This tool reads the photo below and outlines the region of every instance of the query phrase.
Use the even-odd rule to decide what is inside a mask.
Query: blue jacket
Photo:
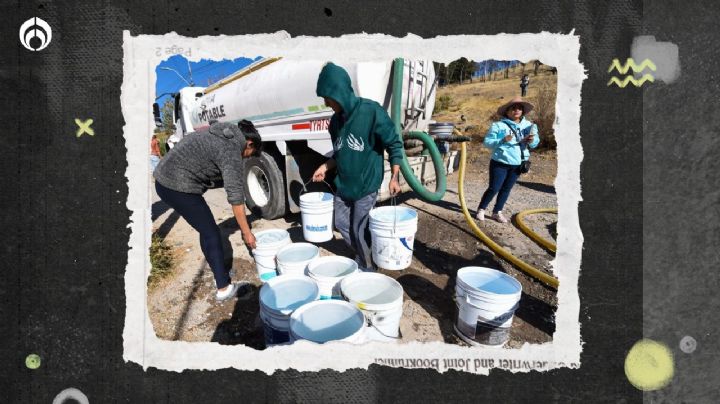
[[[493,151],[491,158],[496,161],[510,165],[517,165],[521,164],[519,140],[530,134],[534,134],[534,138],[531,143],[522,145],[522,160],[528,160],[530,153],[529,149],[537,147],[540,141],[538,133],[537,126],[524,117],[517,123],[504,117],[501,121],[493,122],[486,135],[483,144]],[[514,133],[506,125],[512,126],[520,137],[514,136],[512,140],[506,143],[503,139],[506,135]]]

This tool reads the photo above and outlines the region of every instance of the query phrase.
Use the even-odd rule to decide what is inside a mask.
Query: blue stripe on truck
[[[275,112],[267,114],[258,115],[244,118],[251,121],[264,120],[283,117],[300,114],[304,113],[306,111],[302,108],[296,108],[291,110]]]

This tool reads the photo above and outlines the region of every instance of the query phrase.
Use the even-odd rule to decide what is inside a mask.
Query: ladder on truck
[[[425,119],[428,112],[426,109],[428,99],[435,85],[435,80],[432,84],[432,88],[428,88],[429,70],[432,66],[431,62],[422,60],[416,61],[409,61],[409,72],[410,82],[408,88],[408,104],[405,110],[405,124],[403,129],[407,129],[411,126],[413,122],[417,122],[419,118]],[[419,90],[419,103],[417,102],[415,94]]]

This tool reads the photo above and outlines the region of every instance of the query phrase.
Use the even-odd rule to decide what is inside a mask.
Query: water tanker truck
[[[328,127],[333,112],[315,92],[317,78],[325,62],[290,60],[279,58],[264,58],[207,87],[185,87],[174,94],[175,140],[180,139],[189,133],[208,127],[211,121],[236,123],[243,119],[252,121],[263,139],[263,151],[260,156],[246,159],[246,205],[267,219],[282,217],[287,211],[299,212],[299,195],[307,190],[327,190],[326,184],[308,183],[314,170],[333,153]],[[356,95],[376,101],[386,108],[405,137],[418,139],[428,127],[435,102],[435,74],[432,62],[398,59],[394,61],[340,64],[350,75]],[[444,164],[432,139],[424,133],[424,154],[405,158],[401,183],[405,191],[411,189],[429,194],[423,187],[436,181],[436,193],[444,193],[445,175]],[[389,165],[386,159],[386,174],[377,199],[384,200],[388,198]]]

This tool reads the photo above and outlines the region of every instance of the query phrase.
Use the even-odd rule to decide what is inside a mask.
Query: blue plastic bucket
[[[310,277],[295,275],[284,275],[269,280],[261,287],[259,296],[260,304],[260,316],[263,322],[266,347],[290,342],[289,328],[290,315],[298,308],[317,299],[319,295],[319,289],[316,283]]]

